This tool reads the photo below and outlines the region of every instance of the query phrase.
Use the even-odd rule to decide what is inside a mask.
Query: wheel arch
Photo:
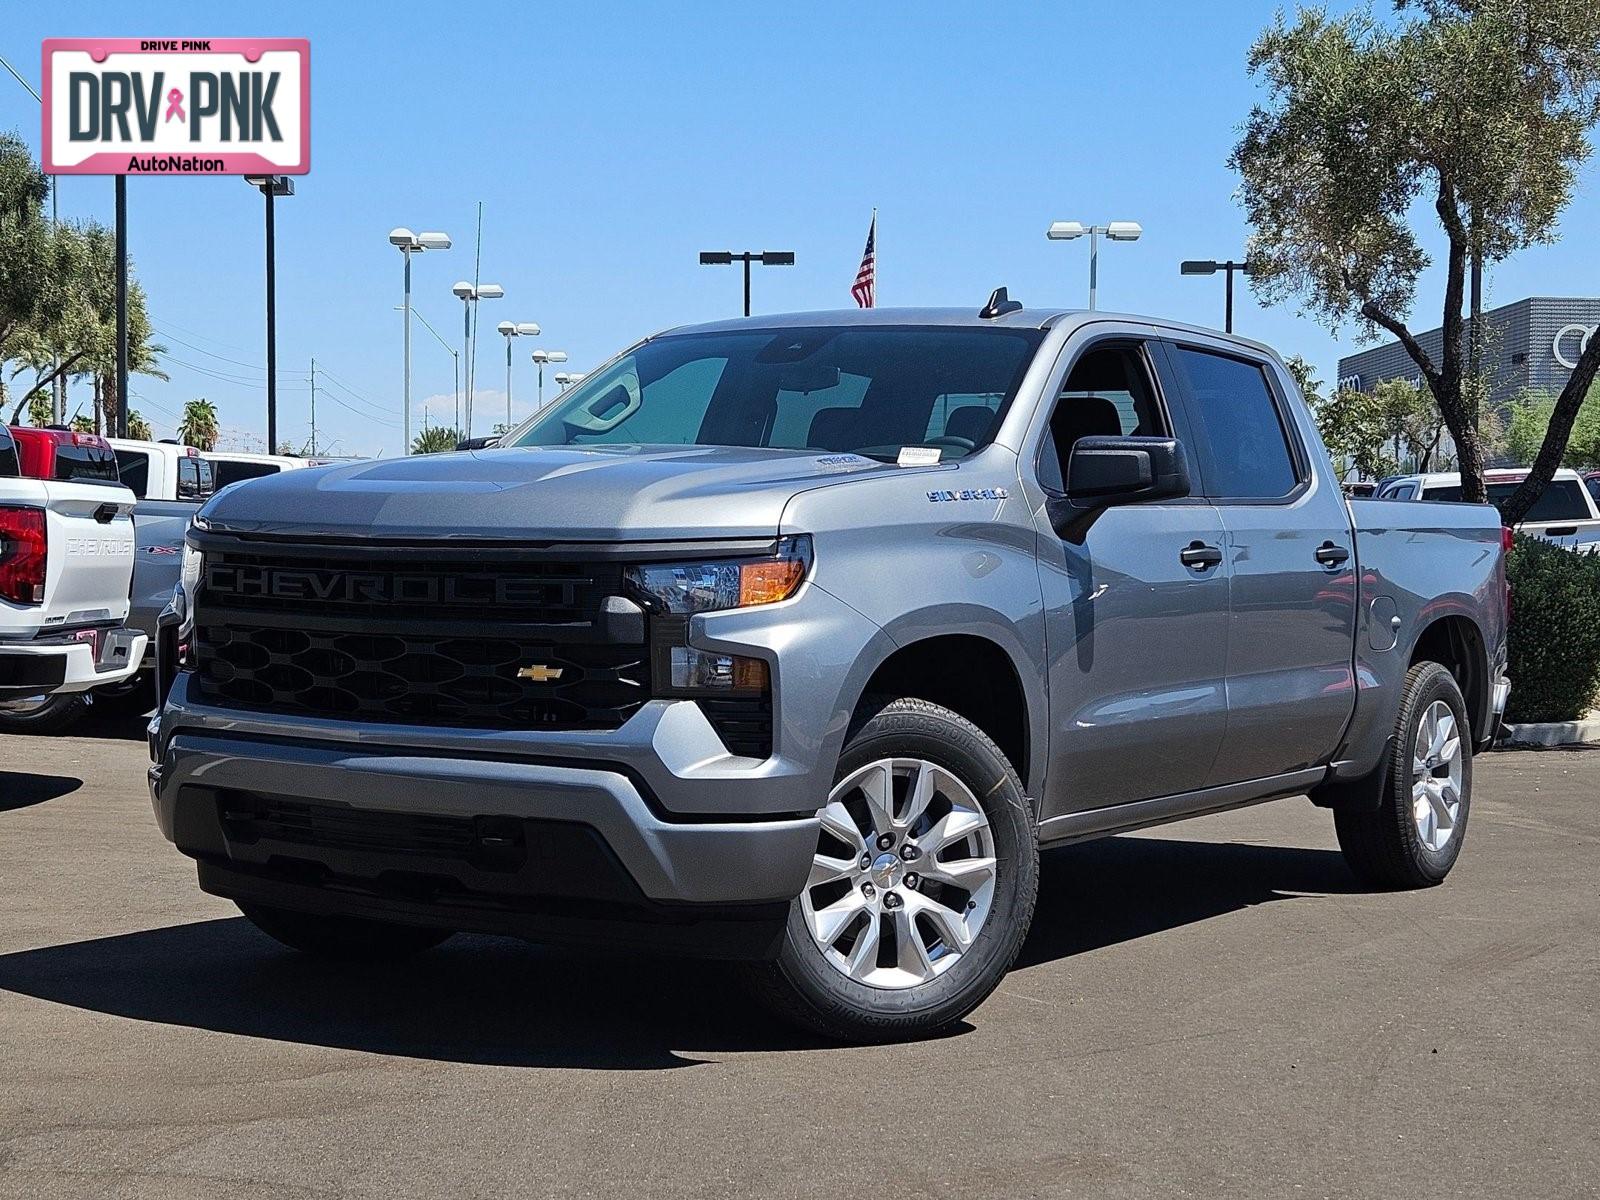
[[[1487,735],[1492,721],[1491,707],[1492,699],[1491,670],[1485,639],[1476,621],[1467,614],[1453,613],[1437,617],[1423,628],[1413,642],[1407,668],[1425,661],[1437,662],[1451,672],[1465,699],[1474,744],[1481,744]]]
[[[972,722],[1000,747],[1015,768],[1026,793],[1034,796],[1043,774],[1043,751],[1038,732],[1044,724],[1033,708],[1043,702],[1023,685],[1025,676],[1015,654],[996,639],[973,632],[931,633],[897,644],[873,668],[851,703],[852,725],[875,698],[915,697],[945,707]]]

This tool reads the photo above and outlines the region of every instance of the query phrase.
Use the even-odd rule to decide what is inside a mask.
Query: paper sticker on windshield
[[[938,447],[905,446],[900,450],[897,460],[897,465],[902,467],[936,465],[941,461],[941,451]]]

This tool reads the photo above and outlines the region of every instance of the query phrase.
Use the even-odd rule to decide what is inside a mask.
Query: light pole
[[[1226,275],[1225,294],[1225,332],[1233,333],[1233,308],[1234,286],[1233,276],[1235,272],[1247,275],[1251,273],[1247,262],[1203,260],[1188,260],[1181,263],[1180,273],[1185,276],[1211,275],[1221,271]]]
[[[746,317],[751,316],[751,263],[756,262],[769,266],[793,266],[795,261],[795,253],[786,251],[736,252],[721,251],[717,252],[700,252],[699,265],[731,265],[736,261],[743,263],[744,303],[743,312]]]
[[[1047,231],[1047,239],[1069,241],[1088,234],[1091,240],[1089,298],[1088,309],[1092,311],[1096,309],[1098,264],[1098,237],[1104,234],[1109,240],[1131,242],[1139,239],[1142,234],[1142,225],[1132,221],[1113,221],[1103,225],[1085,227],[1080,221],[1057,221],[1052,223]]]
[[[543,368],[546,363],[561,363],[569,360],[566,352],[558,350],[535,350],[531,356],[532,360],[538,367],[538,401],[537,410],[543,409],[542,394]]]
[[[428,250],[448,250],[452,244],[449,236],[441,232],[425,232],[417,235],[403,226],[390,231],[388,237],[389,243],[400,250],[404,259],[404,316],[403,455],[411,454],[411,259],[413,254]]]
[[[464,338],[463,353],[466,359],[465,437],[471,439],[473,415],[475,362],[474,353],[476,325],[475,319],[476,305],[480,299],[498,299],[504,296],[504,288],[497,284],[481,284],[476,286],[466,281],[458,281],[452,288],[452,293],[462,300],[464,305]]]
[[[453,380],[455,409],[454,418],[454,429],[460,435],[460,351],[450,345],[426,319],[419,310],[412,309],[411,313],[453,358]]]
[[[504,336],[506,344],[506,394],[507,428],[512,424],[512,342],[516,336],[538,336],[541,330],[539,325],[531,322],[515,323],[503,320],[497,327],[497,331]]]
[[[277,453],[276,427],[275,284],[275,197],[294,195],[293,180],[287,176],[245,176],[245,181],[262,192],[265,204],[266,312],[267,374],[267,453]],[[125,365],[119,364],[119,432],[125,434],[126,390]],[[119,263],[125,262],[125,255],[119,255]],[[125,338],[120,342],[125,348]]]

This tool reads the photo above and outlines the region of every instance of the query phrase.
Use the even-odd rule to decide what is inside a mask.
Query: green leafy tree
[[[136,410],[130,410],[127,419],[127,436],[135,440],[150,441],[154,440],[153,430],[147,420]]]
[[[79,433],[95,433],[94,422],[91,417],[81,414],[77,414],[72,417],[69,423],[69,428],[73,431]]]
[[[1285,364],[1298,386],[1307,403],[1315,408],[1324,402],[1322,391],[1323,384],[1316,374],[1315,368],[1305,359],[1297,354],[1288,358]]]
[[[426,454],[453,451],[461,439],[459,432],[452,428],[439,426],[426,428],[414,438],[411,450],[412,454]]]
[[[1589,132],[1600,118],[1600,7],[1591,0],[1398,0],[1396,18],[1383,22],[1364,9],[1334,18],[1320,9],[1300,10],[1293,21],[1280,14],[1249,51],[1249,70],[1264,81],[1269,98],[1252,110],[1229,162],[1242,174],[1241,196],[1254,232],[1249,244],[1252,289],[1268,304],[1294,299],[1331,328],[1358,319],[1368,337],[1383,329],[1400,341],[1427,383],[1458,450],[1465,498],[1484,500],[1481,382],[1469,379],[1463,308],[1468,265],[1475,256],[1492,265],[1529,246],[1556,241],[1558,217],[1570,200],[1577,169],[1590,154]],[[1548,483],[1600,362],[1600,337],[1587,349],[1559,398],[1529,478],[1503,509],[1509,522],[1520,520]],[[1431,263],[1413,223],[1416,213],[1431,209],[1445,240],[1442,352],[1437,360],[1422,347],[1407,324],[1422,271]]]
[[[182,418],[177,431],[178,441],[206,451],[215,449],[219,434],[219,419],[214,404],[204,397],[188,401],[184,406]]]
[[[1532,461],[1543,445],[1557,404],[1556,398],[1547,392],[1532,390],[1521,393],[1512,403],[1506,437],[1506,453],[1520,464]],[[1593,385],[1574,422],[1561,465],[1582,469],[1600,468],[1600,385]]]
[[[36,427],[43,427],[49,425],[54,419],[50,397],[42,393],[35,393],[27,403],[27,416],[29,423]]]
[[[1336,462],[1344,466],[1347,474],[1352,470],[1360,477],[1379,479],[1398,470],[1396,459],[1389,454],[1393,429],[1388,413],[1378,397],[1364,392],[1345,390],[1313,402],[1313,410],[1323,442]]]

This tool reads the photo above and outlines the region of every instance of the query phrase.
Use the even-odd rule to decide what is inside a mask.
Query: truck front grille
[[[650,684],[642,614],[607,598],[623,594],[620,565],[602,562],[547,562],[459,551],[454,558],[418,551],[361,552],[353,563],[332,557],[329,548],[283,551],[250,549],[207,553],[205,582],[197,599],[194,650],[197,689],[201,699],[224,706],[350,720],[479,728],[609,729],[619,726],[649,698]]]

